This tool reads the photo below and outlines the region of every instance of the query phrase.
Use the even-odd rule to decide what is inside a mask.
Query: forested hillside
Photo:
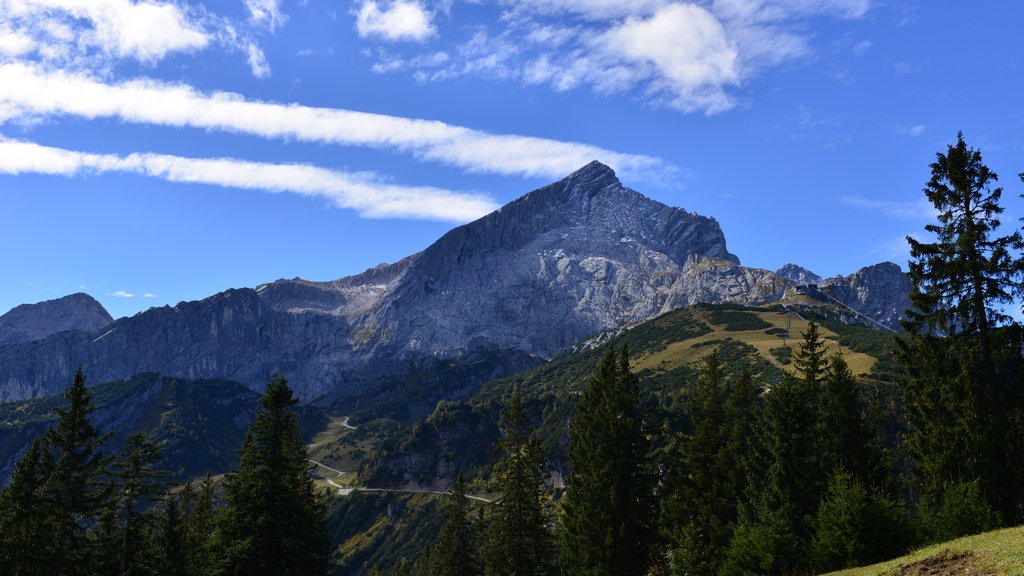
[[[708,304],[679,309],[629,328],[596,334],[548,363],[508,378],[429,391],[449,395],[422,415],[385,402],[350,418],[301,407],[284,377],[274,378],[256,404],[231,381],[177,381],[152,374],[87,389],[81,369],[52,412],[37,401],[0,406],[8,459],[28,441],[0,498],[0,566],[14,574],[314,574],[416,576],[773,575],[810,574],[886,560],[930,544],[1024,522],[1024,327],[1005,312],[1024,292],[1024,239],[1018,231],[998,237],[1001,189],[992,187],[995,177],[961,138],[934,162],[926,193],[940,217],[926,228],[935,242],[911,239],[913,293],[901,335],[834,322],[834,308],[808,302],[757,308]],[[922,570],[941,565],[1010,575],[1019,558],[1004,555],[990,565],[953,551],[920,560]],[[231,468],[220,483],[211,477],[173,487],[168,473],[194,478],[201,463]]]

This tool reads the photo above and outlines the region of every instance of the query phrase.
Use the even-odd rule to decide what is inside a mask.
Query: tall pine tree
[[[158,537],[158,549],[154,552],[162,568],[160,572],[161,576],[193,576],[189,569],[188,554],[188,545],[186,535],[186,526],[181,517],[177,498],[172,495],[167,499],[164,510],[159,516]]]
[[[500,425],[504,435],[495,445],[500,456],[495,463],[492,475],[498,498],[491,507],[488,525],[488,538],[483,551],[487,576],[543,576],[551,573],[554,547],[552,534],[549,528],[543,502],[549,495],[545,489],[546,463],[536,433],[528,428],[521,396],[513,395],[507,411],[502,414]]]
[[[924,227],[935,239],[925,243],[908,236],[911,252],[910,275],[913,285],[907,319],[902,328],[910,335],[906,341],[897,340],[897,357],[910,376],[902,383],[907,417],[913,432],[909,439],[912,463],[924,479],[926,496],[942,495],[943,487],[980,479],[983,493],[1007,519],[1016,522],[1024,517],[1024,429],[1024,395],[1022,389],[1021,329],[1002,310],[1021,290],[1024,262],[1013,254],[1023,246],[1020,232],[998,236],[1001,188],[991,188],[999,177],[983,163],[980,152],[968,147],[959,133],[956,144],[937,154],[924,192],[939,214],[937,223]]]
[[[310,576],[327,573],[330,542],[327,534],[323,495],[316,490],[312,478],[307,475],[306,451],[292,407],[298,402],[283,376],[270,381],[260,401],[255,421],[251,425],[241,450],[241,469],[227,478],[225,485],[228,506],[220,517],[216,536],[220,565],[219,573],[231,576],[254,574],[298,575]]]
[[[121,536],[119,545],[118,574],[154,573],[158,558],[152,547],[157,516],[153,511],[144,509],[166,494],[167,486],[159,480],[168,473],[155,467],[162,456],[159,446],[146,440],[145,433],[138,432],[127,436],[118,460],[114,464],[118,495],[118,513]]]
[[[717,570],[717,562],[731,537],[738,495],[732,483],[736,459],[729,454],[732,431],[727,420],[725,400],[725,377],[716,348],[704,360],[691,401],[689,433],[677,437],[671,448],[672,458],[669,463],[670,480],[675,487],[667,505],[669,509],[668,520],[672,525],[670,536],[674,542],[672,564],[673,574],[714,575]]]
[[[215,507],[212,472],[208,471],[205,478],[200,482],[198,492],[189,480],[180,493],[181,501],[181,510],[184,524],[187,573],[191,576],[201,576],[211,573],[215,565],[214,536],[219,509]]]
[[[0,565],[5,566],[5,571],[13,576],[48,576],[51,572],[50,560],[55,553],[56,543],[56,528],[53,517],[46,512],[50,504],[44,490],[47,472],[51,464],[45,460],[51,455],[42,447],[40,438],[36,438],[17,464],[11,482],[0,491]]]
[[[823,341],[813,320],[804,334],[804,341],[796,356],[798,374],[783,373],[781,380],[767,392],[755,430],[756,438],[749,464],[745,499],[748,504],[742,508],[741,522],[723,560],[723,574],[761,573],[780,574],[804,570],[808,564],[805,548],[814,528],[811,523],[827,480],[820,459],[821,444],[820,409],[822,379],[826,372]]]
[[[88,529],[100,521],[101,517],[113,507],[112,494],[113,487],[107,480],[112,456],[104,455],[102,448],[113,433],[103,434],[92,425],[89,416],[93,409],[90,395],[85,386],[85,379],[79,366],[71,386],[64,395],[69,404],[67,409],[53,408],[58,417],[57,425],[46,430],[44,445],[51,454],[47,461],[51,463],[44,489],[51,503],[40,513],[51,514],[56,525],[56,548],[51,559],[51,574],[57,576],[88,573],[98,566],[107,551],[87,536]]]
[[[654,492],[657,479],[650,456],[650,445],[639,406],[640,393],[638,378],[630,372],[628,351],[624,344],[618,357],[612,344],[601,361],[598,371],[584,390],[569,431],[569,463],[571,470],[563,502],[560,562],[563,574],[575,576],[602,576],[612,574],[623,576],[643,576],[652,562],[653,545],[657,528],[657,503]]]
[[[429,554],[429,576],[479,576],[483,572],[479,556],[479,544],[472,520],[470,516],[469,503],[466,497],[464,476],[461,470],[446,500],[444,511],[447,519],[438,536],[437,544]]]
[[[824,374],[821,413],[821,459],[825,473],[832,475],[841,469],[849,472],[865,483],[883,483],[885,472],[878,469],[880,456],[872,452],[872,433],[868,422],[860,406],[855,377],[841,354],[835,354],[829,358]]]

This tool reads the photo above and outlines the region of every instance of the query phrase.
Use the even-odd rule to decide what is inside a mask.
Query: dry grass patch
[[[670,370],[697,362],[712,350],[714,346],[697,346],[706,342],[730,338],[754,347],[761,356],[776,366],[791,371],[795,369],[792,364],[783,366],[769,350],[783,346],[783,339],[777,334],[767,334],[772,329],[786,329],[788,321],[791,337],[785,340],[787,346],[798,347],[802,340],[802,335],[807,329],[807,323],[794,314],[786,312],[768,312],[748,311],[772,327],[749,330],[728,331],[725,325],[710,324],[711,332],[694,338],[672,343],[662,350],[636,359],[633,368],[638,372],[644,369],[661,370]],[[855,352],[828,337],[839,337],[835,333],[819,325],[819,332],[824,340],[826,356],[838,351],[842,353],[853,374],[869,373],[877,360],[866,354]],[[704,312],[696,314],[697,319],[707,321],[708,313]]]
[[[377,440],[376,436],[363,434],[353,435],[355,431],[344,424],[346,418],[339,416],[328,416],[330,421],[325,429],[314,436],[312,443],[307,446],[308,458],[335,469],[347,472],[354,472],[358,470],[362,461],[370,455]],[[339,483],[346,484],[341,479],[331,478]],[[347,474],[343,478],[347,479],[356,476]]]

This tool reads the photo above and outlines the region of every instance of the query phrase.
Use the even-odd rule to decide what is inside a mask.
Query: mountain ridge
[[[784,300],[795,284],[767,270],[743,267],[727,249],[725,237],[715,219],[664,205],[622,185],[609,167],[593,162],[563,179],[528,193],[476,221],[452,229],[420,253],[333,281],[279,280],[252,288],[230,289],[202,300],[155,308],[93,330],[59,332],[41,340],[0,347],[0,401],[49,395],[63,389],[79,362],[94,381],[114,380],[147,371],[183,378],[224,378],[238,381],[258,392],[272,376],[286,372],[300,399],[363,407],[459,364],[485,363],[488,379],[533,366],[592,335],[646,320],[681,307],[702,302],[759,305]],[[834,282],[835,299],[889,313],[894,308],[873,297],[870,283]],[[463,374],[451,386],[472,389],[485,377]]]

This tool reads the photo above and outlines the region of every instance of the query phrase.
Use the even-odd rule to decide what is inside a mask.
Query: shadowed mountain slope
[[[105,325],[114,320],[101,304],[90,296],[83,293],[77,293],[60,298],[33,304],[24,304],[16,307],[0,316],[0,346],[16,343],[38,340],[59,332],[70,330],[90,331]]]

